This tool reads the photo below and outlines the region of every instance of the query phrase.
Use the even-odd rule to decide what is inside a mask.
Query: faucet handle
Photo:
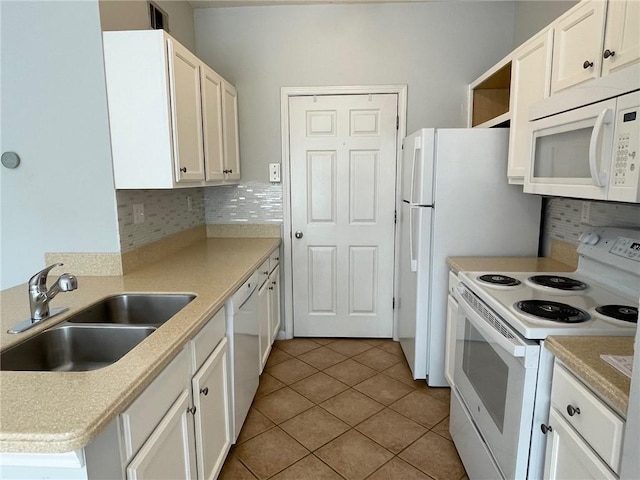
[[[54,268],[58,267],[63,266],[63,263],[56,263],[49,266],[38,272],[30,278],[29,283],[29,291],[35,291],[46,290],[47,276],[50,271]]]

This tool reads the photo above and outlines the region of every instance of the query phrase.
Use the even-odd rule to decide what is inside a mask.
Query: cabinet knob
[[[272,285],[276,285],[277,282],[276,281],[272,281]]]
[[[583,64],[583,69],[587,69],[594,66],[594,63],[587,60],[585,60],[585,62]]]
[[[270,290],[272,290],[275,289],[271,286],[267,288]]]
[[[189,407],[187,408],[187,412],[192,414],[195,415],[197,409],[195,405],[191,407]]]
[[[187,171],[187,168],[186,167],[182,167],[181,169],[180,167],[180,171],[184,173],[188,172]]]
[[[615,51],[612,51],[608,49],[606,49],[603,54],[604,58],[606,59],[610,57],[614,57],[615,55]]]
[[[234,170],[230,169],[229,168],[228,173],[233,173],[233,171]]]
[[[568,414],[572,417],[577,414],[579,415],[580,414],[580,410],[578,407],[574,407],[571,405],[567,405],[567,407],[566,409]]]
[[[200,389],[200,393],[201,393],[206,396],[206,394],[207,396],[209,391],[208,387],[205,387]]]
[[[223,172],[223,174],[225,174],[229,173],[229,170],[228,169],[224,169]]]
[[[552,432],[553,430],[554,429],[550,426],[544,425],[546,424],[541,424],[541,427],[542,433],[546,435],[548,431],[549,432]]]
[[[278,261],[280,260],[279,257],[276,257],[275,260]]]

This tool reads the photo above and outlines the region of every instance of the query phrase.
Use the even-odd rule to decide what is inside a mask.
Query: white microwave
[[[636,203],[640,203],[640,90],[529,122],[529,131],[531,140],[530,165],[525,175],[524,192],[546,195]]]

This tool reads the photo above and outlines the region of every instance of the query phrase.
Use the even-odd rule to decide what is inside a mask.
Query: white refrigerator
[[[396,298],[398,338],[415,379],[426,379],[429,386],[448,386],[444,373],[446,317],[448,289],[448,270],[446,259],[450,256],[537,256],[541,213],[541,198],[535,195],[524,194],[521,186],[507,184],[508,129],[422,129],[404,138],[401,180],[400,237]]]

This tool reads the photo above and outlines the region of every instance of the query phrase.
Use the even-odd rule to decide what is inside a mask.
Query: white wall
[[[29,276],[44,266],[44,252],[119,252],[115,193],[112,172],[99,13],[97,0],[73,1],[16,1],[2,0],[0,4],[1,26],[1,123],[0,151],[16,151],[23,160],[19,168],[12,170],[0,167],[1,195],[1,289],[27,281]]]
[[[150,29],[149,4],[147,0],[99,0],[101,22],[103,31],[120,30],[139,30]],[[154,2],[169,18],[169,28],[170,34],[191,51],[195,52],[195,42],[193,10],[187,0],[154,0]]]
[[[513,49],[514,6],[512,2],[477,2],[473,1],[405,4],[286,6],[204,9],[195,9],[196,49],[198,56],[239,88],[240,147],[243,181],[267,181],[268,162],[279,162],[281,157],[280,106],[280,87],[287,86],[402,84],[408,84],[408,132],[426,126],[450,127],[465,126],[467,89],[469,83]]]
[[[515,30],[514,47],[518,46],[530,38],[565,12],[578,3],[578,0],[555,0],[551,1],[547,0],[538,1],[532,0],[516,1],[515,14]]]

